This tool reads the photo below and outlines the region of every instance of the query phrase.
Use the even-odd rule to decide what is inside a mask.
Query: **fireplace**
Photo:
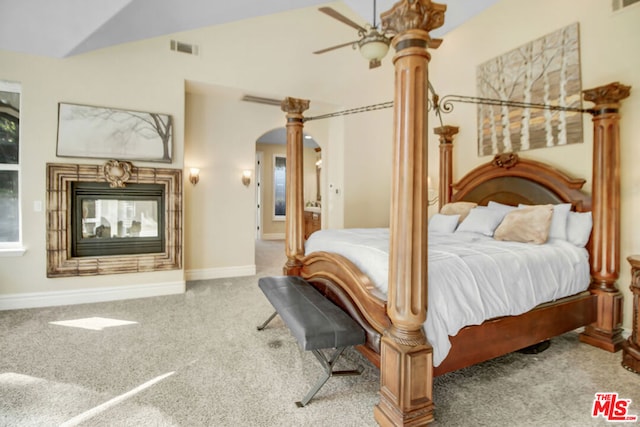
[[[181,268],[182,250],[182,170],[176,169],[135,167],[130,163],[113,160],[101,165],[47,164],[47,277],[58,277],[142,272]]]
[[[113,188],[108,183],[76,182],[71,184],[71,257],[159,253],[164,251],[164,186],[159,184],[131,184],[123,188]]]

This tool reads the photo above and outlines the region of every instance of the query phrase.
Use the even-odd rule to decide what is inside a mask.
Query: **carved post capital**
[[[434,128],[434,133],[440,137],[440,144],[452,144],[454,136],[459,132],[459,127],[447,125],[443,126]]]
[[[286,97],[281,103],[281,107],[282,111],[292,115],[300,115],[309,108],[310,101],[305,99],[294,98],[290,97]]]
[[[630,96],[630,86],[623,85],[618,82],[614,82],[609,84],[591,89],[583,90],[583,96],[585,101],[594,102],[596,110],[604,106],[610,106],[608,107],[618,108],[620,101]]]
[[[427,32],[440,27],[444,24],[444,16],[447,6],[443,4],[434,3],[430,0],[402,0],[397,3],[388,11],[381,14],[382,29],[386,30],[399,34],[411,30],[422,30]]]

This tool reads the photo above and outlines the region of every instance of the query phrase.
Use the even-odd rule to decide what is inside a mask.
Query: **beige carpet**
[[[365,364],[363,376],[332,378],[306,408],[297,408],[293,402],[303,397],[322,371],[312,354],[301,351],[278,317],[261,333],[254,328],[273,311],[256,285],[259,276],[280,274],[284,259],[283,242],[259,242],[256,260],[259,274],[251,277],[190,282],[184,295],[61,307],[0,312],[0,426],[329,426],[375,426],[371,410],[378,400],[379,372],[357,353],[347,352],[342,367]],[[617,392],[621,398],[632,399],[629,413],[640,415],[640,377],[620,367],[620,353],[611,354],[580,343],[572,332],[553,340],[550,349],[538,355],[513,354],[435,379],[436,426],[574,426],[611,425],[601,418],[593,419],[591,413],[595,392]],[[137,323],[94,330],[50,324],[56,322],[90,317],[123,320]]]

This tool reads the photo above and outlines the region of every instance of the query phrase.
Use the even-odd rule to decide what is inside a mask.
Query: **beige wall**
[[[286,154],[284,145],[256,144],[256,140],[267,131],[280,127],[286,122],[284,113],[277,107],[240,101],[243,92],[237,89],[192,82],[186,84],[185,119],[185,168],[196,167],[200,168],[200,182],[195,186],[188,184],[185,188],[185,267],[187,280],[253,274],[255,267],[254,257],[256,218],[255,156],[258,150],[264,151],[263,188],[263,233],[271,235],[284,235],[284,222],[271,221],[272,191],[272,169],[273,153]],[[325,141],[330,121],[320,121],[304,129],[320,142]],[[315,167],[315,152],[310,147],[304,153],[307,170]],[[240,180],[244,169],[252,169],[254,177],[249,187],[245,187]],[[315,197],[315,193],[305,192],[305,196]]]
[[[135,162],[141,166],[182,168],[184,91],[181,82],[169,76],[159,79],[153,64],[135,55],[136,49],[132,49],[116,59],[102,52],[66,60],[58,60],[24,55],[0,51],[0,79],[20,82],[22,87],[21,134],[21,206],[23,226],[23,243],[27,252],[21,257],[0,257],[0,295],[28,294],[57,291],[92,290],[94,295],[99,295],[99,289],[116,287],[121,290],[132,286],[165,284],[174,289],[185,282],[182,270],[109,276],[46,279],[46,215],[45,166],[47,162],[97,164],[101,162],[91,159],[56,158],[58,101],[164,113],[174,116],[174,162],[170,164]],[[34,299],[39,304],[48,301],[54,303],[59,302],[48,296],[44,300]],[[42,202],[42,212],[34,211],[34,202]],[[100,297],[107,297],[103,291]]]
[[[269,114],[270,110],[254,111],[263,106],[243,105],[234,92],[218,90],[214,93],[188,93],[186,97],[185,115],[187,119],[185,135],[189,147],[185,155],[186,167],[198,167],[200,171],[200,181],[196,186],[188,185],[185,189],[185,269],[189,271],[231,267],[246,270],[250,275],[254,261],[253,245],[255,221],[254,204],[255,197],[253,186],[245,187],[240,180],[244,169],[254,170],[255,140],[261,133],[260,121],[263,126],[272,126],[279,114]],[[248,114],[253,114],[257,118],[252,122],[255,126],[233,126]]]
[[[389,227],[390,205],[392,138],[393,108],[354,115],[346,117],[344,157],[345,167],[344,207],[345,227],[349,228],[370,227]]]

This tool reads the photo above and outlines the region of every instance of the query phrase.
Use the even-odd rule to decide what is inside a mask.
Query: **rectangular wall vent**
[[[280,106],[282,102],[282,100],[270,98],[262,97],[251,95],[244,95],[241,100],[243,101],[256,103],[276,106]]]
[[[173,51],[180,52],[192,55],[198,55],[199,50],[197,45],[195,45],[174,40],[170,40],[170,49]]]
[[[612,7],[613,11],[616,11],[632,5],[633,4],[640,2],[640,0],[612,0]]]

